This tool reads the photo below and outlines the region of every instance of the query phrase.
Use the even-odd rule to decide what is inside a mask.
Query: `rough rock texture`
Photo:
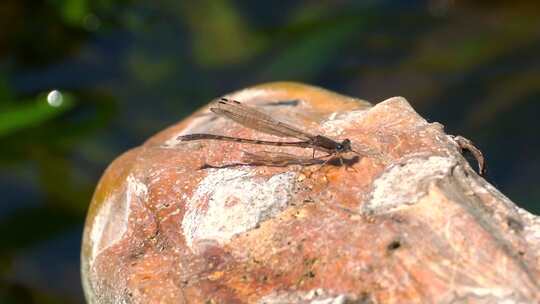
[[[441,124],[429,123],[415,112],[404,98],[394,97],[372,106],[366,102],[305,85],[290,83],[271,83],[226,95],[279,117],[312,133],[320,133],[338,139],[350,138],[363,157],[348,156],[348,166],[331,163],[322,167],[293,165],[281,167],[230,165],[241,162],[244,153],[264,150],[311,157],[310,149],[270,147],[215,141],[177,142],[178,135],[201,132],[271,140],[284,140],[251,130],[202,110],[151,138],[145,144],[126,153],[112,163],[98,185],[88,213],[82,249],[82,277],[87,299],[93,303],[540,303],[540,219],[519,208],[476,173],[461,155],[454,137],[445,134]],[[225,167],[199,170],[205,164]]]

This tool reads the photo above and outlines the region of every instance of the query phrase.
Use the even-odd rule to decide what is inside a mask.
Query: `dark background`
[[[286,4],[269,1],[246,2],[221,0],[167,1],[52,0],[46,1],[1,0],[0,5],[0,235],[0,303],[82,303],[83,299],[79,276],[79,250],[85,212],[97,181],[107,165],[122,152],[143,142],[146,138],[181,119],[213,98],[233,90],[269,81],[284,80],[302,81],[375,102],[397,95],[406,97],[417,111],[430,120],[444,123],[448,133],[463,135],[473,140],[486,154],[489,168],[487,179],[522,207],[539,214],[540,138],[537,134],[540,109],[540,17],[536,1],[292,1]],[[45,97],[51,89],[61,90],[65,102],[59,107],[48,106]]]

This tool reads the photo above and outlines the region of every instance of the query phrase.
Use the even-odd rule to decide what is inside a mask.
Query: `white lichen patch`
[[[134,177],[134,176],[130,175],[127,178],[127,189],[126,193],[128,197],[128,201],[130,201],[133,196],[135,196],[140,199],[145,200],[147,195],[148,195],[148,189],[146,185],[142,182],[138,180]]]
[[[362,120],[371,120],[371,117],[391,117],[390,121],[384,121],[384,119],[378,119],[382,124],[385,129],[395,129],[400,128],[403,124],[403,120],[406,119],[411,124],[411,127],[424,127],[429,124],[418,115],[404,97],[392,97],[381,102],[369,108],[359,110],[343,112],[336,112],[331,114],[328,119],[321,125],[324,133],[329,135],[338,136],[352,124],[362,124]],[[391,115],[388,113],[394,113]]]
[[[272,293],[261,298],[258,302],[260,304],[283,304],[287,303],[310,304],[335,304],[356,303],[357,297],[344,294],[335,294],[320,288],[319,288],[308,291],[298,291],[282,292]]]
[[[117,243],[124,235],[127,230],[131,203],[135,200],[144,200],[149,192],[146,185],[139,181],[134,177],[130,175],[126,181],[125,192],[113,192],[101,205],[94,218],[89,234],[92,250],[89,260],[91,264],[96,256],[102,251]]]
[[[241,169],[220,169],[211,171],[199,184],[193,195],[187,200],[186,213],[182,222],[182,227],[187,244],[192,250],[197,251],[195,244],[201,242],[214,241],[220,244],[227,242],[235,235],[249,230],[257,226],[260,222],[273,216],[285,208],[288,204],[295,179],[295,173],[289,172],[276,175],[269,178],[257,176],[250,171],[245,171]]]
[[[432,156],[430,157],[417,157],[409,159],[402,163],[392,166],[374,181],[370,200],[362,207],[362,212],[373,213],[378,213],[392,211],[415,203],[425,195],[427,190],[427,184],[432,181],[444,177],[451,169],[456,164],[456,160],[449,157]]]
[[[369,116],[374,117],[377,122],[378,128],[382,128],[386,130],[386,132],[391,131],[401,131],[404,127],[418,129],[428,126],[428,122],[419,115],[411,106],[405,98],[397,96],[387,99],[377,104],[370,109],[369,110]]]
[[[526,240],[531,247],[531,252],[539,252],[532,249],[533,248],[540,248],[540,216],[534,215],[525,210],[521,208],[517,208],[519,215],[523,218],[525,223],[524,228],[523,234]]]
[[[351,111],[343,112],[335,112],[330,115],[328,119],[321,124],[322,130],[325,132],[323,133],[335,136],[340,135],[347,128],[348,128],[351,123],[357,122],[363,118],[367,113],[368,109],[364,109],[360,110]]]
[[[313,300],[309,303],[312,304],[344,304],[349,303],[349,298],[345,295],[339,295],[334,297],[330,297],[319,299]]]

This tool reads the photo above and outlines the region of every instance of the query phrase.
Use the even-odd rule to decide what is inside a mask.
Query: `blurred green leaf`
[[[25,128],[36,126],[61,114],[72,108],[74,104],[73,98],[68,94],[62,94],[63,99],[62,104],[56,107],[51,105],[47,102],[46,97],[41,97],[34,101],[24,102],[19,105],[11,105],[0,108],[0,137],[8,135]]]
[[[86,20],[88,16],[92,16],[91,3],[96,7],[96,3],[93,3],[87,0],[50,0],[52,3],[60,13],[60,15],[65,23],[72,26],[83,27],[86,25]],[[98,1],[101,3],[104,1]]]
[[[85,17],[90,14],[89,8],[90,10],[89,4],[87,0],[51,0],[57,9],[59,10],[63,20],[68,24],[74,26],[83,26]]]
[[[13,96],[11,88],[6,80],[4,75],[0,73],[0,114],[3,107],[7,107],[8,104],[12,104]]]
[[[489,87],[485,97],[476,104],[472,106],[467,114],[465,122],[467,127],[471,127],[482,128],[489,124],[497,124],[497,119],[509,112],[513,109],[519,107],[523,103],[527,103],[527,97],[535,94],[539,94],[540,90],[540,71],[534,67],[529,71],[524,71],[519,75],[512,75],[512,77],[506,77],[493,82],[492,87]]]
[[[416,69],[421,68],[434,71],[451,72],[461,71],[479,66],[516,49],[531,43],[531,37],[536,32],[540,23],[538,18],[533,18],[529,16],[512,15],[501,17],[501,22],[493,24],[479,21],[474,30],[460,32],[456,35],[455,24],[451,24],[446,27],[437,28],[417,41],[417,49],[412,51],[410,60],[404,62],[404,66],[411,66]]]
[[[221,0],[203,0],[201,1],[188,1],[183,3],[184,9],[182,12],[189,27],[194,41],[194,54],[198,62],[205,66],[218,66],[240,62],[250,58],[261,50],[265,44],[263,37],[255,34],[255,33],[240,14],[231,1]]]
[[[267,67],[265,73],[266,77],[272,79],[278,78],[295,79],[308,79],[323,69],[331,60],[335,60],[336,55],[349,41],[353,37],[362,33],[365,29],[365,25],[369,19],[365,15],[360,14],[356,15],[341,16],[327,20],[319,20],[314,23],[306,24],[296,24],[295,27],[301,27],[300,32],[292,38],[289,34],[292,29],[285,29],[285,38],[289,41],[280,43],[285,46],[282,52],[277,55]]]
[[[82,24],[85,16],[88,15],[88,4],[86,0],[70,0],[65,2],[62,12],[65,20],[70,24],[75,24],[79,25]]]

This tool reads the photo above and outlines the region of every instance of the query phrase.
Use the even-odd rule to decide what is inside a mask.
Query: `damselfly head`
[[[346,139],[336,146],[337,153],[338,152],[347,152],[352,151],[351,142],[349,139]]]

